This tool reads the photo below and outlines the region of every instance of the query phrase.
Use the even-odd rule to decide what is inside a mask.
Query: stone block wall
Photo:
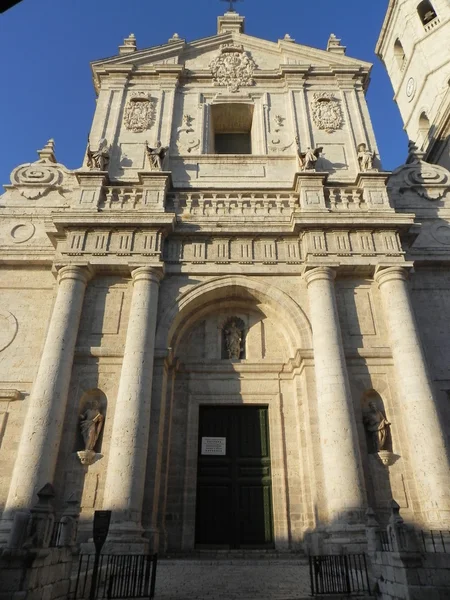
[[[0,600],[66,600],[69,592],[72,561],[72,551],[67,548],[49,548],[34,550],[16,550],[4,551],[0,559]]]
[[[371,557],[373,572],[376,577],[379,595],[382,600],[447,600],[450,596],[450,554],[441,553],[397,552],[385,552],[377,551]]]

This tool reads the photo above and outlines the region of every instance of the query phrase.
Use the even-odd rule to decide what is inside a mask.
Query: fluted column
[[[159,283],[162,272],[151,267],[139,267],[132,272],[133,284],[133,291],[122,368],[114,416],[104,497],[103,508],[113,511],[109,538],[109,542],[135,543],[142,539],[142,530],[141,519],[146,471],[148,443],[150,430],[150,417],[155,335],[158,301]]]
[[[29,404],[20,441],[3,518],[7,520],[16,509],[30,508],[36,501],[36,492],[48,482],[52,483],[62,434],[75,347],[86,286],[91,273],[84,266],[65,266],[59,270],[57,294],[37,374],[29,400]]]
[[[424,518],[431,523],[450,523],[450,475],[445,443],[424,353],[414,315],[407,284],[408,273],[406,269],[401,267],[390,267],[380,271],[375,275],[381,294],[385,320],[387,324],[396,377],[396,384],[398,401],[401,408],[401,417],[407,433],[411,458],[411,463],[418,488],[420,503]]]
[[[335,270],[329,267],[317,267],[306,273],[305,277],[308,287],[310,314],[312,328],[315,372],[317,395],[317,408],[328,517],[332,524],[337,526],[341,523],[361,523],[365,498],[365,494],[361,476],[359,444],[354,420],[352,402],[336,302],[334,286]]]

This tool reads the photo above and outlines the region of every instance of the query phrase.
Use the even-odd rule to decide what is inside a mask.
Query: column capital
[[[59,284],[63,281],[69,279],[75,279],[87,284],[89,280],[93,277],[94,273],[93,269],[89,263],[79,264],[56,265],[55,267],[57,270],[57,280]]]
[[[391,281],[405,281],[409,278],[409,273],[410,265],[383,267],[377,269],[374,275],[374,279],[380,288],[384,283]]]
[[[138,281],[146,280],[154,282],[159,284],[160,280],[164,277],[163,267],[145,266],[138,266],[132,269],[131,274],[133,281],[133,285]]]
[[[329,266],[318,266],[304,273],[304,277],[306,281],[308,286],[314,281],[320,280],[324,280],[333,281],[336,277],[337,272],[336,268]]]

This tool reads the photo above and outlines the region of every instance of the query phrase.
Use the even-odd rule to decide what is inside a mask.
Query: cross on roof
[[[229,7],[228,12],[236,12],[234,9],[234,3],[241,1],[244,1],[242,0],[220,0],[229,3]]]

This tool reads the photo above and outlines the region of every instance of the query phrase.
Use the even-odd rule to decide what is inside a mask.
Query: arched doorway
[[[157,334],[159,343],[167,339],[172,349],[170,404],[168,415],[171,425],[167,440],[166,494],[162,502],[166,548],[187,550],[201,546],[226,547],[291,547],[292,527],[290,493],[300,485],[301,459],[297,436],[299,374],[293,365],[298,364],[302,350],[310,348],[310,328],[304,313],[291,297],[274,287],[250,278],[233,276],[210,280],[193,288],[163,315]],[[287,428],[285,420],[292,418]],[[291,482],[287,472],[293,473]]]

